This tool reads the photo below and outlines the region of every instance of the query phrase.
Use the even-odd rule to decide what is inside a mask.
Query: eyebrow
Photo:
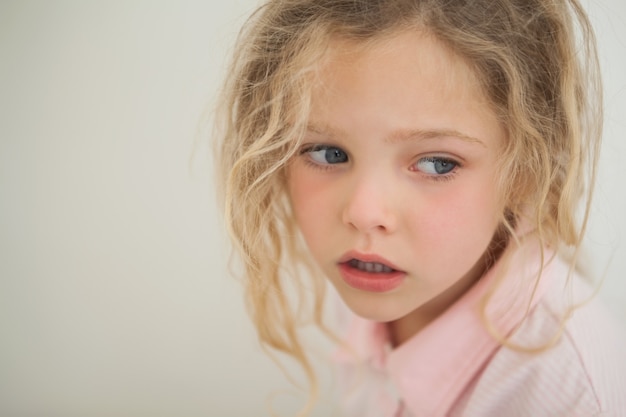
[[[485,143],[481,140],[472,136],[465,134],[454,129],[429,129],[427,130],[417,129],[411,130],[400,130],[392,133],[389,137],[385,139],[386,142],[393,143],[415,140],[426,140],[447,137],[459,139],[471,143],[475,143],[480,145],[486,147]]]
[[[486,147],[485,143],[481,140],[472,136],[465,134],[454,129],[410,129],[406,130],[399,130],[395,131],[390,135],[384,139],[385,142],[394,143],[417,140],[427,140],[445,137],[456,138],[471,143],[475,143],[480,145]],[[330,137],[344,137],[349,134],[341,129],[335,129],[325,125],[311,124],[307,124],[307,130],[313,133],[326,135]]]

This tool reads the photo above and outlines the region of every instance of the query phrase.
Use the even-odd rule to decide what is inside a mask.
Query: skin
[[[500,223],[502,208],[495,183],[498,155],[505,138],[505,132],[467,65],[432,36],[414,31],[401,33],[366,48],[342,39],[335,41],[326,59],[321,63],[313,93],[309,127],[298,154],[287,167],[288,192],[297,222],[313,257],[350,309],[362,317],[388,324],[393,345],[399,345],[418,332],[451,305],[483,275],[488,265],[488,252]],[[388,291],[372,291],[356,288],[343,278],[340,266],[348,255],[380,257],[402,272],[400,283]]]

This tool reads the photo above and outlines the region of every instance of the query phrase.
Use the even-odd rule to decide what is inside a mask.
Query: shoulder
[[[573,310],[554,346],[536,352],[525,352],[502,347],[496,352],[475,382],[470,394],[465,400],[462,416],[489,416],[493,415],[522,416],[626,416],[626,334],[623,327],[612,317],[599,300],[593,300]],[[539,346],[559,334],[564,312],[561,290],[549,290],[513,335],[512,342],[525,346]],[[586,288],[578,277],[574,277],[574,285]]]

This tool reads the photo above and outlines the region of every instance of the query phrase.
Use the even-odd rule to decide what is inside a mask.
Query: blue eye
[[[459,164],[456,162],[450,159],[438,157],[427,157],[419,160],[415,165],[418,170],[426,174],[435,176],[448,174],[454,170]]]
[[[302,153],[307,153],[311,160],[318,164],[324,165],[344,163],[348,161],[348,157],[346,152],[341,149],[337,147],[324,145],[317,145],[310,148],[304,150]]]

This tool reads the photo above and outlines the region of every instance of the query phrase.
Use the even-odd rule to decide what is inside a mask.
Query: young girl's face
[[[498,156],[505,134],[470,70],[462,61],[431,36],[407,32],[367,48],[359,48],[347,41],[336,41],[317,75],[309,124],[300,152],[288,165],[288,191],[297,221],[313,256],[351,310],[366,318],[384,322],[411,317],[424,322],[432,319],[468,289],[484,271],[485,254],[498,226],[502,211],[495,183]]]

